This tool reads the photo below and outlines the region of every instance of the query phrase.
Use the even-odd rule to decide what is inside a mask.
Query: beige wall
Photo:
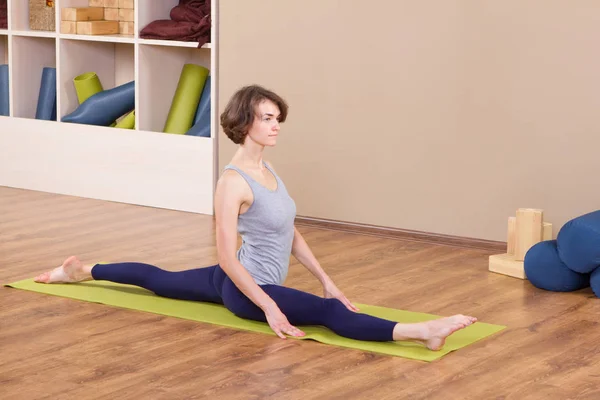
[[[219,110],[240,85],[259,83],[283,95],[290,102],[290,114],[277,147],[266,151],[297,203],[299,215],[494,240],[506,240],[506,220],[519,207],[544,208],[546,219],[558,228],[570,218],[600,207],[600,2],[592,0],[572,2],[552,0],[454,1],[393,0],[355,1],[309,0],[298,2],[275,0],[248,1],[220,0]],[[219,169],[227,163],[236,147],[219,132]]]

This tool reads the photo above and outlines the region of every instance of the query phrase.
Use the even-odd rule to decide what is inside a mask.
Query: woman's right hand
[[[294,326],[290,324],[286,317],[277,306],[274,304],[265,309],[265,315],[268,323],[272,330],[282,339],[286,339],[285,334],[296,337],[300,337],[305,336],[304,332]]]

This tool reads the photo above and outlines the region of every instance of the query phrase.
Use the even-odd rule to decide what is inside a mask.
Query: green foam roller
[[[99,92],[103,91],[103,87],[99,79],[99,78],[95,72],[87,72],[80,75],[76,76],[73,80],[79,103],[81,104],[90,97],[95,94]]]
[[[135,111],[132,111],[116,124],[116,128],[130,129],[134,129],[135,125]]]
[[[193,64],[184,64],[180,76],[179,80],[171,105],[164,128],[163,133],[184,134],[192,127],[196,112],[204,85],[209,74],[209,70],[205,67]]]

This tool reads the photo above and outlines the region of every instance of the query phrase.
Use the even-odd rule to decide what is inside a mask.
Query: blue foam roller
[[[584,273],[588,273],[597,268],[600,264],[600,210],[582,215],[567,222],[560,230],[557,236],[557,240],[558,252],[560,257],[570,269],[577,272]]]
[[[63,117],[61,122],[66,122],[104,126],[109,126],[121,116],[130,112],[135,108],[135,81],[130,82],[111,89],[96,93],[88,98],[73,112]]]
[[[209,75],[206,80],[205,84],[202,91],[200,101],[194,118],[193,125],[185,134],[188,135],[206,137],[210,137],[211,121],[211,76]]]
[[[51,67],[45,67],[42,71],[42,75],[38,100],[35,118],[42,120],[56,120],[56,69]]]
[[[9,90],[9,68],[7,64],[2,64],[4,65],[0,65],[0,115],[5,116],[9,116],[10,111]]]
[[[557,240],[546,240],[533,245],[526,254],[524,260],[524,266],[526,277],[535,287],[549,291],[562,292],[569,292],[585,288],[590,286],[590,278],[589,274],[584,274],[573,271],[560,259],[557,249]]]

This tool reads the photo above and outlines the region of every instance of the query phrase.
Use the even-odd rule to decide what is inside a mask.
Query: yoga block
[[[509,217],[508,219],[507,236],[507,254],[515,255],[513,254],[515,254],[516,228],[516,217]]]
[[[66,34],[76,34],[77,32],[77,22],[73,21],[61,21],[61,33]]]
[[[544,241],[553,239],[553,228],[552,223],[545,222],[543,223],[542,234],[542,240]]]
[[[507,253],[505,254],[501,254],[493,255],[489,256],[489,271],[506,275],[513,277],[522,279],[526,279],[524,268],[524,262],[519,260],[515,260],[513,256]]]
[[[125,35],[133,35],[134,33],[134,22],[119,22],[119,33]]]
[[[126,9],[120,8],[119,11],[119,21],[129,22],[133,22],[134,20],[134,10],[132,9]]]
[[[571,270],[581,273],[589,273],[596,269],[600,264],[600,210],[582,215],[567,222],[560,230],[557,237],[557,244],[559,256]]]
[[[81,7],[79,8],[63,8],[61,11],[61,21],[100,21],[104,19],[104,8],[100,7]]]
[[[117,21],[84,21],[82,22],[77,22],[77,34],[97,35],[114,34],[119,34],[119,25]]]
[[[119,9],[117,8],[104,8],[104,19],[108,21],[119,21]]]
[[[105,0],[89,0],[88,2],[88,6],[91,7],[105,7]]]
[[[515,229],[516,233],[515,250],[515,260],[523,261],[526,253],[532,246],[542,240],[543,218],[543,211],[538,209],[521,208],[516,211],[516,224]]]
[[[56,31],[55,18],[55,2],[49,2],[45,0],[29,0],[29,26],[30,30],[52,31]]]
[[[585,288],[590,286],[590,278],[589,274],[582,274],[571,270],[567,266],[560,258],[557,249],[557,240],[549,240],[540,242],[531,247],[526,256],[524,262],[525,273],[529,281],[536,287],[544,290],[560,292],[569,292]]]
[[[111,8],[119,8],[119,1],[117,0],[104,0],[104,7]]]
[[[128,9],[134,9],[134,0],[119,0],[119,8]]]

